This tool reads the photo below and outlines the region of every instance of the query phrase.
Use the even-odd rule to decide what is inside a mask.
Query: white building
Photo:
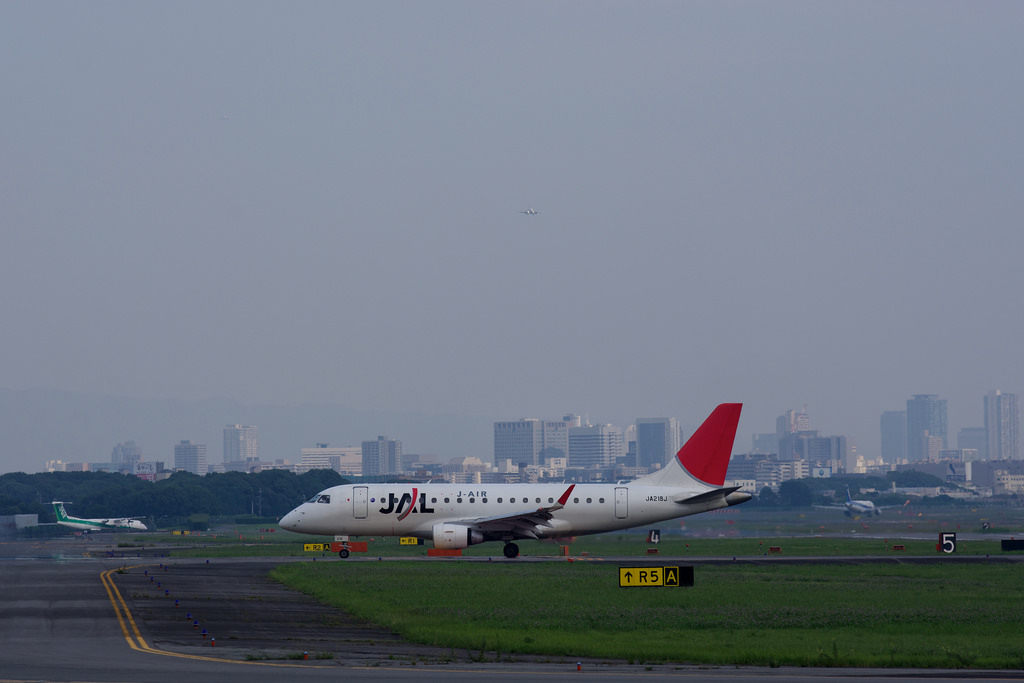
[[[300,462],[296,468],[296,472],[300,474],[315,469],[332,469],[344,476],[362,476],[362,447],[331,447],[327,444],[318,444],[315,448],[301,448]]]
[[[238,469],[249,469],[260,463],[259,437],[259,428],[255,426],[241,425],[226,425],[223,431],[223,463],[236,465]]]

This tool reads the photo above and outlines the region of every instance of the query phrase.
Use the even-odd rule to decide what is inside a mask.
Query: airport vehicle
[[[87,533],[96,531],[120,528],[138,530],[146,530],[147,526],[136,518],[80,518],[69,516],[64,507],[65,503],[61,501],[52,501],[58,524],[83,531]]]
[[[664,467],[631,482],[600,484],[514,484],[393,483],[341,485],[325,489],[281,518],[280,527],[294,532],[323,535],[402,536],[432,540],[435,549],[461,549],[486,541],[504,541],[504,556],[514,559],[520,552],[516,540],[585,535],[635,527],[740,504],[751,499],[751,495],[724,484],[742,403],[720,404]],[[339,556],[348,557],[348,550],[343,547]]]

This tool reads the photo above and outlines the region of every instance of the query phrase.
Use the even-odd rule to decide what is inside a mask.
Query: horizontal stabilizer
[[[720,497],[724,497],[738,490],[741,486],[734,486],[711,490],[694,496],[688,497],[678,496],[673,501],[680,504],[697,504],[706,502]]]

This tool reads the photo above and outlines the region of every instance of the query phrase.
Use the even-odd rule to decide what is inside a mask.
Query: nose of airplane
[[[284,516],[279,522],[280,527],[287,530],[295,530],[297,527],[301,517],[301,514],[298,507]]]

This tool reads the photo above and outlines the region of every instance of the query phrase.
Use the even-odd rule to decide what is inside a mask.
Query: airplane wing
[[[503,515],[467,520],[465,523],[486,534],[493,535],[511,534],[514,538],[521,539],[525,538],[537,539],[536,527],[551,527],[550,520],[554,517],[553,513],[563,508],[575,485],[569,486],[556,503],[546,507]]]

